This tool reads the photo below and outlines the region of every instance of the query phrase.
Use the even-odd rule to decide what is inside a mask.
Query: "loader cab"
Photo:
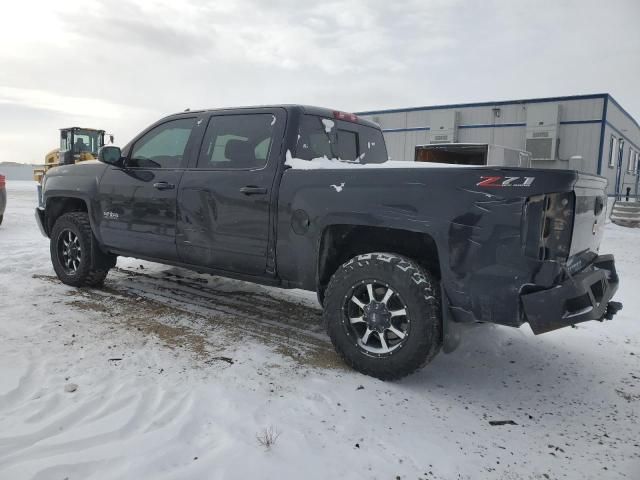
[[[99,130],[75,127],[60,129],[60,164],[71,164],[82,161],[97,159],[99,149],[104,146],[105,130]]]

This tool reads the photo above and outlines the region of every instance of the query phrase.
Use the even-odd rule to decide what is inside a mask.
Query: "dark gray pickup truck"
[[[612,256],[598,254],[607,209],[604,178],[563,170],[449,166],[389,161],[380,127],[351,114],[313,107],[278,106],[180,112],[150,126],[123,148],[104,146],[97,161],[57,167],[46,173],[37,220],[43,233],[50,238],[51,261],[59,278],[68,285],[100,286],[119,254],[263,284],[316,291],[323,306],[328,333],[337,351],[355,370],[384,379],[400,378],[423,366],[444,346],[445,352],[455,347],[461,323],[488,322],[517,327],[527,322],[536,334],[585,321],[611,318],[622,305],[611,300],[619,284]]]

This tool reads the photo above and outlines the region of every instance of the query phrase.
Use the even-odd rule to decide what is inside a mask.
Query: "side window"
[[[196,168],[205,169],[255,169],[264,167],[267,162],[272,142],[275,122],[275,117],[270,114],[240,114],[236,115],[224,115],[211,117],[204,137]]]
[[[132,150],[128,163],[130,167],[147,168],[177,168],[181,166],[186,146],[195,122],[195,118],[184,118],[167,122],[160,125],[151,130],[136,142]]]
[[[68,132],[63,132],[60,142],[60,150],[61,152],[65,152],[70,150],[69,148],[70,136]]]
[[[260,142],[255,148],[255,154],[257,159],[266,162],[270,150],[271,142],[271,137],[269,137]]]
[[[615,166],[617,154],[618,154],[617,140],[615,136],[611,135],[610,145],[609,166],[611,169]]]

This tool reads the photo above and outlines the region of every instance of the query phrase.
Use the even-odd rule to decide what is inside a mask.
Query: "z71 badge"
[[[481,176],[481,181],[476,184],[476,186],[487,187],[530,187],[533,183],[536,177],[514,177],[492,176]]]

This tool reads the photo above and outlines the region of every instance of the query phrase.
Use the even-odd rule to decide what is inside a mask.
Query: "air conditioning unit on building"
[[[458,141],[457,134],[459,119],[459,112],[448,110],[432,110],[430,113],[430,124],[429,137],[428,139],[430,144],[447,143],[455,143]]]
[[[559,145],[560,105],[553,103],[536,103],[527,105],[526,137],[525,150],[531,153],[531,160],[557,160]]]

